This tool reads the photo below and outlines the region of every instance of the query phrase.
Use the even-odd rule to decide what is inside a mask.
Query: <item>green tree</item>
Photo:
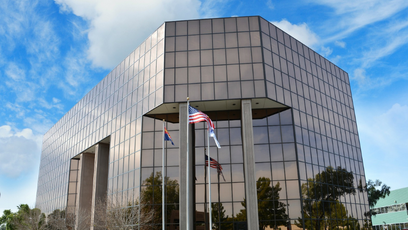
[[[213,229],[220,230],[229,229],[233,229],[232,218],[230,218],[227,214],[226,216],[226,211],[222,203],[215,203],[215,202],[211,204],[212,214]],[[216,224],[221,221],[220,225]]]
[[[370,209],[369,211],[365,213],[365,215],[371,217],[371,216],[375,216],[377,214],[376,212],[371,210],[376,204],[377,203],[379,199],[384,198],[390,194],[390,187],[378,180],[375,181],[369,180],[363,188],[360,181],[360,183],[359,188],[360,192],[367,192],[368,200]]]
[[[275,185],[271,185],[271,181],[270,178],[260,177],[257,181],[258,213],[260,221],[259,224],[260,229],[266,229],[268,226],[278,230],[278,226],[287,226],[288,222],[288,216],[286,213],[286,204],[279,201],[280,197],[279,193],[282,189],[279,182]],[[246,209],[242,209],[240,213],[237,214],[236,219],[239,221],[246,221]],[[246,207],[246,203],[245,199],[241,202],[242,206]]]
[[[19,209],[16,213],[11,212],[11,210],[4,210],[3,214],[0,218],[0,224],[5,226],[5,230],[26,229],[32,229],[34,230],[45,229],[45,214],[42,213],[41,210],[36,208],[32,209],[26,204],[22,204],[16,207]]]
[[[16,228],[13,222],[14,222],[15,216],[16,218],[16,213],[14,213],[10,210],[5,210],[4,209],[3,214],[0,218],[0,225],[5,226],[5,230],[15,230]]]
[[[160,204],[162,204],[162,176],[161,172],[157,172],[155,176],[153,172],[150,177],[146,178],[143,182],[143,188],[141,191],[141,198],[140,203],[141,207],[141,211],[148,213],[154,211],[154,215],[150,223],[153,224],[157,224],[161,223],[162,217],[162,208]],[[166,184],[166,209],[167,223],[171,222],[169,219],[173,210],[178,210],[179,196],[179,186],[176,180],[172,180],[168,177],[165,178]],[[161,225],[156,227],[161,230]],[[153,227],[150,229],[154,229]]]
[[[301,187],[303,198],[303,217],[305,225],[305,228],[319,230],[323,229],[325,221],[328,217],[332,216],[337,206],[332,204],[338,202],[339,198],[347,194],[355,194],[356,190],[353,183],[354,177],[352,173],[340,167],[335,168],[329,167],[314,177],[316,178],[309,178],[307,182],[303,183]],[[294,223],[299,227],[303,227],[302,218],[300,218]]]

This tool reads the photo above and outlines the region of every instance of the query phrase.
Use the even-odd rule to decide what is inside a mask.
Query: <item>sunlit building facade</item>
[[[255,16],[165,22],[97,85],[48,131],[44,136],[36,203],[36,207],[48,213],[56,209],[65,209],[73,214],[82,206],[92,208],[92,204],[86,204],[81,199],[91,201],[106,194],[110,197],[120,197],[123,204],[138,200],[141,195],[149,196],[148,207],[157,211],[157,217],[148,224],[153,228],[161,229],[161,194],[163,118],[175,144],[165,143],[167,181],[176,185],[167,189],[166,206],[167,214],[166,223],[169,229],[185,229],[188,225],[199,229],[208,229],[205,166],[204,156],[207,152],[223,166],[222,176],[212,170],[213,229],[331,229],[338,228],[363,229],[368,205],[366,193],[356,190],[358,185],[365,185],[364,170],[348,74],[326,59],[261,17]],[[190,98],[190,105],[208,114],[214,123],[217,137],[222,147],[218,149],[211,139],[208,151],[205,123],[190,125],[190,134],[186,137],[186,98]],[[191,180],[192,187],[186,186],[186,138],[190,138]],[[193,207],[192,222],[185,222],[186,207],[189,203]],[[184,197],[187,192],[193,197],[190,203]]]

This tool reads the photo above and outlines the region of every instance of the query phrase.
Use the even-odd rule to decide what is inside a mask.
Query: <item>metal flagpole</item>
[[[165,167],[165,130],[165,121],[163,118],[163,129],[162,148],[162,229],[165,230],[165,180],[166,176]]]
[[[208,204],[207,206],[207,183],[206,185],[207,181],[207,167],[204,163],[205,175],[205,199],[204,206],[205,222],[205,230],[206,230],[210,229],[208,227],[208,223],[207,208]],[[206,149],[207,148],[204,148],[204,152],[205,156],[207,156]]]
[[[209,229],[212,230],[212,215],[211,198],[211,172],[210,167],[211,163],[210,150],[210,146],[209,142],[210,138],[210,133],[209,129],[210,129],[209,125],[207,124],[208,127],[207,132],[207,137],[208,161],[207,171],[208,173],[208,179],[209,187],[208,185],[209,191],[208,195],[209,199]]]
[[[190,207],[189,201],[190,203],[189,196],[190,196],[189,191],[189,187],[190,181],[189,176],[190,178],[190,174],[189,167],[190,169],[189,150],[189,97],[187,97],[187,129],[186,133],[187,139],[186,145],[187,143],[187,149],[186,154],[187,154],[186,158],[187,162],[187,173],[186,177],[187,197],[187,205],[186,209],[187,213],[186,217],[187,223],[187,230],[191,229],[190,228],[190,214],[189,205]]]

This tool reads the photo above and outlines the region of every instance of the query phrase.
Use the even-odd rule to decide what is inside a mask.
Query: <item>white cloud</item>
[[[154,0],[148,1],[138,0],[134,1],[126,0],[113,1],[107,0],[55,0],[62,11],[70,11],[77,16],[81,17],[89,22],[88,36],[89,42],[88,57],[92,62],[94,66],[106,68],[112,68],[122,60],[146,38],[151,33],[165,21],[170,20],[198,18],[199,14],[200,1],[196,0]]]
[[[334,44],[339,47],[344,48],[346,47],[346,43],[343,41],[335,41],[335,43]]]
[[[306,23],[297,24],[293,24],[288,21],[284,19],[278,22],[270,22],[272,23],[287,33],[311,48],[316,48],[319,42],[319,39],[317,35],[310,29]]]
[[[269,9],[274,10],[275,8],[273,3],[272,0],[267,0],[266,4]]]
[[[321,55],[325,57],[327,57],[331,55],[333,51],[330,47],[329,47],[322,46],[320,49]]]
[[[362,145],[364,159],[367,177],[371,179],[392,178],[387,181],[382,181],[391,186],[395,189],[407,184],[408,180],[406,176],[398,175],[394,172],[386,169],[390,167],[395,168],[404,168],[406,164],[400,159],[405,159],[406,152],[408,148],[408,120],[408,106],[396,103],[386,111],[380,112],[373,108],[372,107],[366,108],[359,113],[357,115],[359,127],[359,132]]]
[[[325,5],[333,9],[336,16],[338,17],[332,17],[332,19],[327,21],[324,27],[326,31],[336,31],[334,35],[327,39],[329,41],[335,41],[343,38],[347,36],[351,33],[367,25],[386,19],[408,7],[408,1],[404,0],[391,0],[387,1],[377,0],[363,0],[359,1],[351,0],[310,0],[310,1],[318,4]]]
[[[29,173],[38,168],[39,161],[40,157],[41,135],[34,136],[31,129],[25,129],[17,132],[13,132],[11,127],[7,125],[0,127],[1,132],[0,143],[1,146],[0,151],[0,175],[4,175],[13,178],[17,178],[24,173]]]
[[[5,74],[14,81],[24,81],[26,77],[25,76],[25,71],[21,68],[16,65],[18,64],[13,63],[9,63],[5,71]]]

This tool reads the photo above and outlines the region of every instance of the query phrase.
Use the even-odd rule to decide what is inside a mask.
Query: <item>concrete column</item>
[[[180,139],[179,148],[179,166],[179,175],[180,179],[179,184],[180,184],[179,197],[180,207],[179,216],[180,230],[194,229],[194,215],[195,211],[194,204],[194,167],[194,163],[193,140],[192,129],[189,130],[190,133],[187,136],[188,118],[187,107],[187,103],[180,103],[179,106],[179,135]],[[190,172],[189,177],[190,182],[187,188],[187,147],[189,148],[189,159],[190,163],[189,172]],[[190,212],[190,217],[187,223],[187,206]],[[187,146],[187,139],[189,143],[189,146]],[[188,199],[187,198],[187,193],[189,194]]]
[[[92,203],[92,194],[94,166],[94,161],[95,155],[92,153],[83,153],[80,160],[79,167],[79,172],[77,191],[76,214],[76,229],[82,229],[86,226],[90,226],[90,218]]]
[[[95,156],[94,167],[93,180],[92,201],[91,224],[91,230],[94,229],[93,224],[97,215],[100,215],[96,218],[102,220],[105,218],[100,216],[104,214],[104,212],[95,212],[95,207],[97,211],[98,210],[106,210],[106,198],[108,185],[109,159],[109,145],[107,144],[100,143],[95,146]]]
[[[257,194],[255,172],[254,142],[253,136],[252,115],[251,100],[241,100],[241,115],[242,137],[243,148],[244,166],[245,186],[246,198],[246,202],[247,224],[248,229],[259,229],[258,207],[257,200]]]

